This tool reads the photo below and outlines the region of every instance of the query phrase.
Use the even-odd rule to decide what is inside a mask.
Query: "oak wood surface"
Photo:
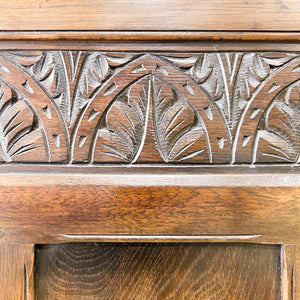
[[[298,244],[296,247],[295,245],[295,256],[294,273],[294,299],[300,299],[300,248]]]
[[[9,2],[2,1],[0,8],[2,13],[1,18],[0,30],[120,30],[217,30],[289,31],[298,31],[300,26],[299,14],[300,10],[300,5],[298,0],[266,1],[258,1],[216,0],[205,2],[193,0],[185,1],[160,1],[156,0],[146,1],[127,1],[121,0],[107,1],[92,1],[48,0],[42,1],[38,0],[22,1],[13,0]]]
[[[294,164],[299,162],[299,78],[300,2],[296,0],[248,1],[138,1],[72,1],[68,0],[22,1],[0,2],[0,50],[22,50],[24,54],[1,52],[0,146],[1,160],[25,162],[94,163],[119,162],[114,151],[119,150],[111,135],[109,148],[115,155],[103,156],[103,128],[110,134],[125,117],[117,110],[124,101],[124,88],[129,100],[131,88],[135,95],[144,88],[148,93],[144,102],[152,113],[144,124],[146,129],[133,136],[135,141],[143,140],[145,148],[134,146],[132,153],[121,153],[126,162],[169,163],[181,158],[196,158],[190,162],[232,164],[232,169],[221,167],[209,170],[176,165],[170,169],[160,166],[101,167],[15,166],[0,165],[0,299],[34,299],[33,274],[33,245],[9,244],[4,243],[54,243],[82,241],[175,242],[241,242],[283,244],[300,242],[300,178]],[[213,295],[217,298],[258,299],[300,299],[300,250],[291,244],[280,246],[179,244],[63,244],[38,247],[36,285],[40,299],[99,299],[99,293],[104,293],[104,299],[133,298],[140,299],[170,296],[191,297],[191,292],[204,299]],[[155,122],[155,111],[160,87],[164,95],[184,111],[180,125],[187,121],[199,131],[196,114],[201,113],[211,139],[211,157],[198,149],[179,157],[195,140],[183,139],[181,148],[172,156],[160,145],[163,130]],[[233,163],[274,164],[288,161],[290,166],[259,169],[240,168]],[[244,104],[250,108],[244,122],[235,120]],[[78,53],[85,50],[92,51],[84,57],[95,56],[95,61],[85,60]],[[84,101],[92,99],[98,92],[101,97],[89,108]],[[146,77],[126,90],[137,78],[132,74],[140,73]],[[128,67],[117,61],[133,54]],[[147,53],[135,66],[133,60],[143,53]],[[94,108],[100,107],[105,118],[95,117],[99,111]],[[106,64],[104,57],[112,55],[112,63]],[[109,115],[104,108],[111,105],[113,113]],[[174,59],[165,63],[160,58],[164,56]],[[81,115],[85,123],[78,131]],[[105,75],[112,78],[102,84]],[[194,147],[205,143],[199,139]],[[240,69],[241,75],[231,75]],[[152,288],[152,282],[161,287]],[[241,62],[246,57],[245,68]],[[90,127],[91,116],[95,118]]]
[[[92,51],[110,51],[153,52],[176,52],[180,53],[185,52],[214,51],[255,51],[269,51],[274,52],[281,51],[285,52],[290,51],[300,51],[300,47],[297,39],[294,41],[289,42],[281,41],[261,41],[268,38],[263,38],[257,41],[247,40],[239,42],[233,38],[226,41],[215,41],[211,40],[195,41],[169,41],[167,40],[154,42],[144,41],[122,41],[122,37],[114,42],[108,41],[90,41],[87,34],[87,40],[77,40],[70,37],[71,41],[59,41],[55,40],[51,41],[51,38],[39,41],[38,37],[34,40],[22,38],[22,33],[11,40],[6,40],[6,37],[0,44],[0,50],[42,50],[40,49],[49,50],[67,50],[78,51],[78,49]]]
[[[250,174],[233,172],[234,168],[222,168],[228,172],[228,177],[220,175],[221,168],[213,172],[213,168],[209,168],[201,174],[201,168],[182,168],[181,172],[175,167],[168,172],[166,168],[140,168],[126,168],[122,172],[109,167],[105,170],[99,167],[90,168],[82,167],[52,167],[47,171],[46,166],[41,166],[41,171],[33,171],[34,167],[28,166],[27,173],[25,166],[14,166],[15,173],[1,173],[0,200],[0,210],[5,213],[0,216],[0,226],[5,232],[0,241],[5,242],[49,243],[67,241],[107,240],[111,240],[112,236],[122,239],[122,235],[129,236],[123,239],[136,240],[137,236],[145,236],[145,240],[167,240],[173,236],[183,236],[183,240],[195,235],[200,241],[215,240],[213,236],[222,235],[224,240],[231,241],[237,239],[259,242],[282,244],[299,242],[300,209],[297,168],[286,167],[288,177],[284,177],[284,169],[272,167],[277,176],[267,171],[264,176],[255,169],[243,168]],[[248,183],[244,177],[251,178]],[[2,169],[10,170],[8,166]]]
[[[294,245],[281,245],[281,255],[280,259],[281,263],[281,299],[283,300],[287,300],[294,299],[295,292],[297,285],[295,282],[296,274],[295,270],[296,266],[296,254],[297,256],[296,250],[296,246]]]
[[[97,42],[135,42],[134,47],[137,42],[152,42],[158,47],[158,42],[175,42],[173,46],[186,42],[236,42],[234,43],[254,42],[257,46],[257,42],[272,43],[290,43],[285,46],[289,47],[291,43],[300,41],[300,33],[297,31],[288,32],[260,31],[203,31],[195,30],[191,31],[187,30],[183,31],[143,31],[139,30],[131,31],[102,31],[98,30],[94,31],[86,30],[82,31],[66,30],[36,30],[32,31],[21,31],[23,30],[14,31],[10,30],[0,31],[0,40],[2,45],[6,42],[14,42],[18,41],[22,42],[38,42],[39,48],[45,41],[52,42],[64,42],[64,48],[69,47],[71,42],[84,42],[82,46],[92,42],[95,46]],[[28,44],[24,44],[22,49],[27,49]],[[115,47],[115,45],[110,43],[110,47]],[[256,48],[260,51],[260,46]],[[144,46],[152,46],[147,44]]]
[[[68,299],[72,300],[79,299],[185,299],[233,299],[270,300],[279,298],[280,290],[280,247],[271,245],[265,246],[261,245],[235,244],[228,245],[217,244],[121,244],[72,243],[68,244],[38,246],[36,253],[36,291],[38,299],[44,300],[49,299]]]
[[[101,164],[106,163],[180,163],[215,164],[298,163],[299,124],[300,57],[298,52],[237,52],[159,53],[83,51],[4,51],[0,53],[1,111],[0,151],[3,162],[36,162]]]
[[[4,300],[4,299],[23,300],[34,300],[34,280],[33,276],[34,260],[34,245],[10,244],[0,244],[0,298]]]

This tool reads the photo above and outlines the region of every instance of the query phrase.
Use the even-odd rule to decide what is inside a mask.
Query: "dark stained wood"
[[[291,51],[300,51],[299,43],[297,37],[293,43],[293,41],[277,40],[272,41],[272,37],[269,42],[267,36],[263,39],[267,40],[262,42],[263,38],[257,41],[248,40],[240,41],[233,39],[217,41],[212,40],[194,41],[178,41],[180,42],[166,40],[154,42],[140,41],[129,41],[123,40],[113,42],[107,41],[79,40],[74,39],[70,37],[71,41],[59,41],[50,39],[38,41],[38,37],[34,40],[24,39],[22,34],[21,34],[7,40],[4,36],[2,42],[0,42],[0,50],[39,50],[43,49],[60,50],[68,50],[77,51],[78,49],[92,51],[108,51],[106,52],[116,51],[125,52],[123,51],[150,52],[181,52],[218,51],[242,51],[240,52],[250,51],[254,52],[261,51],[268,51],[275,52],[280,51],[284,52]]]
[[[13,0],[0,3],[0,300],[150,299],[300,299],[300,171],[298,165],[300,161],[300,4],[300,0],[243,1],[233,0],[191,1],[61,0]]]
[[[294,275],[294,299],[300,299],[300,248],[298,244],[295,248],[295,258]]]
[[[284,300],[297,299],[299,298],[294,298],[295,292],[297,286],[295,280],[296,255],[295,250],[296,252],[296,246],[294,245],[282,245],[281,248],[281,299]]]
[[[242,1],[233,0],[191,1],[130,1],[13,0],[0,3],[0,300],[87,299],[300,299],[300,122],[300,0]],[[77,242],[129,242],[125,243],[81,243]],[[34,258],[34,247],[38,243],[49,243],[37,246]],[[34,259],[37,272],[34,279]]]
[[[294,32],[280,32],[264,31],[260,32],[254,31],[86,31],[54,31],[56,30],[41,31],[37,30],[33,31],[13,31],[8,30],[4,31],[0,31],[0,39],[1,43],[6,42],[14,42],[18,41],[33,42],[37,42],[40,47],[46,42],[65,42],[64,49],[68,48],[72,42],[85,42],[81,45],[83,46],[87,43],[107,42],[154,42],[154,45],[146,45],[149,46],[158,46],[158,42],[175,42],[173,47],[184,42],[234,42],[238,43],[249,42],[254,42],[257,46],[257,42],[272,43],[280,42],[289,43],[298,42],[300,38],[300,33],[296,31]],[[111,48],[115,48],[115,44],[109,44]],[[27,49],[28,45],[24,44],[23,49]],[[256,46],[257,50],[261,48]],[[136,47],[135,43],[132,47]]]
[[[220,164],[299,163],[298,137],[300,130],[295,124],[299,124],[300,57],[298,52],[209,52],[187,53],[91,52],[79,51],[18,51],[0,52],[1,94],[0,110],[1,114],[0,149],[1,159],[5,162],[36,162],[101,164],[106,163],[171,163]]]
[[[106,168],[96,167],[92,168],[82,167],[36,167],[12,166],[3,167],[7,172],[1,173],[0,200],[0,210],[6,213],[0,216],[0,225],[6,233],[0,241],[5,242],[48,243],[70,241],[106,240],[105,236],[109,234],[108,241],[113,236],[122,240],[122,235],[134,237],[124,238],[136,240],[139,236],[145,236],[155,240],[155,236],[163,236],[157,239],[166,240],[172,236],[183,236],[183,240],[192,235],[197,236],[200,241],[207,241],[207,236],[214,240],[213,236],[222,235],[224,240],[233,241],[236,234],[238,239],[258,242],[282,244],[291,243],[299,243],[300,217],[300,198],[298,167],[290,168],[271,167],[264,172],[262,167],[255,169],[240,167],[240,173],[234,172],[235,168],[203,169],[201,174],[201,168],[158,168],[148,167]]]
[[[34,245],[10,244],[0,244],[0,299],[28,300],[32,300],[36,299],[34,293],[34,276],[33,272],[34,264]]]
[[[300,11],[300,5],[298,0],[264,1],[213,0],[208,3],[195,0],[185,1],[135,1],[131,0],[99,1],[84,1],[58,0],[42,1],[38,0],[22,1],[13,0],[8,3],[2,2],[0,7],[1,11],[1,19],[0,30],[35,30],[39,29],[46,30],[208,30],[263,31],[298,31],[300,27],[299,15]]]
[[[224,245],[220,244],[115,244],[78,243],[41,246],[37,247],[36,274],[37,297],[44,300],[51,299],[61,300],[68,299],[161,299],[239,299],[263,300],[278,299],[280,291],[280,247],[271,245],[267,246],[243,244]]]

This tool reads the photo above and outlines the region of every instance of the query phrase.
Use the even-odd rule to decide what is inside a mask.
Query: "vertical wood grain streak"
[[[11,300],[9,299],[18,300],[34,300],[34,279],[33,275],[34,257],[34,245],[30,244],[20,245],[22,244],[1,244],[0,247],[0,299]]]
[[[295,249],[295,263],[294,280],[294,298],[295,300],[299,300],[300,298],[300,247],[298,244]]]
[[[296,246],[294,245],[282,245],[281,248],[281,299],[284,300],[292,300],[294,299],[295,289],[295,284],[294,280],[295,274],[295,261],[296,257],[295,254]]]

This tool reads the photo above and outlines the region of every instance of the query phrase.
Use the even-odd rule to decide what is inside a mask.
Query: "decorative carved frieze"
[[[113,53],[77,51],[12,51],[0,53],[0,154],[2,162],[101,163],[113,162],[118,163],[188,163],[211,164],[298,163],[300,151],[300,56],[296,53],[263,53],[219,52],[182,54],[176,53]]]

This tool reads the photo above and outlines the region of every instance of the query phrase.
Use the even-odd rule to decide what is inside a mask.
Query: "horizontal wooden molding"
[[[182,241],[221,241],[217,236],[223,236],[222,241],[230,241],[268,243],[276,244],[299,243],[300,217],[300,173],[298,167],[263,167],[252,169],[248,167],[170,168],[156,166],[124,167],[109,166],[94,167],[34,166],[10,165],[0,167],[0,210],[5,213],[0,214],[1,242],[40,243],[48,243],[78,241],[106,241],[115,239],[115,241],[137,241],[137,236],[145,237],[145,241],[178,241],[181,236]],[[162,237],[155,240],[155,236]]]
[[[226,187],[230,188],[239,187],[300,187],[300,166],[289,167],[288,165],[284,166],[277,165],[252,167],[246,166],[239,166],[229,167],[225,165],[221,166],[214,165],[210,167],[197,165],[187,166],[146,165],[122,166],[118,165],[78,166],[40,165],[2,165],[0,168],[0,187],[24,186],[46,188],[58,184],[64,186],[112,186],[116,188],[124,186],[139,187],[162,187],[167,186],[178,187]]]
[[[81,41],[88,42],[171,42],[169,41],[178,43],[183,42],[201,42],[205,41],[216,42],[297,42],[300,40],[300,32],[283,31],[279,32],[265,31],[182,31],[178,30],[172,31],[91,31],[51,31],[47,30],[41,31],[37,30],[27,31],[8,31],[0,31],[0,42],[14,42],[19,41],[42,42],[48,41],[55,42],[77,42]]]
[[[70,242],[90,241],[97,242],[126,242],[137,243],[135,242],[143,243],[147,242],[178,243],[195,243],[204,242],[202,243],[211,242],[218,242],[227,243],[242,242],[255,243],[259,241],[261,237],[260,235],[221,235],[223,236],[215,235],[190,235],[186,236],[166,235],[156,236],[158,235],[148,235],[150,236],[142,235],[136,235],[138,236],[130,235],[83,235],[61,234],[60,237]]]

